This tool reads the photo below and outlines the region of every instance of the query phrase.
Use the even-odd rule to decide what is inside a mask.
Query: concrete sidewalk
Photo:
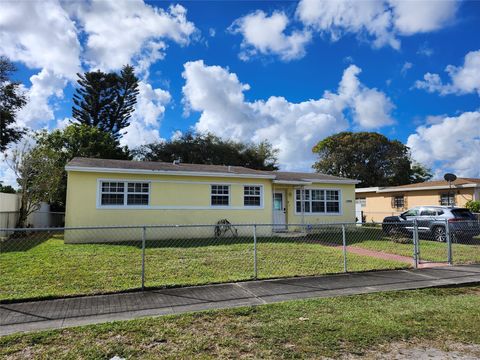
[[[413,270],[399,270],[344,274],[325,276],[303,277],[242,282],[190,287],[154,290],[142,292],[114,294],[7,304],[0,304],[0,335],[22,332],[61,328],[120,320],[132,319],[141,317],[174,314],[211,309],[229,308],[250,305],[258,305],[289,300],[350,295],[366,293],[475,283],[480,282],[480,264],[469,266],[450,266]]]

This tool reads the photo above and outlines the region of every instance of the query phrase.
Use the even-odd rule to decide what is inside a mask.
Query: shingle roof
[[[169,172],[185,172],[208,173],[227,174],[243,176],[264,177],[278,180],[304,182],[309,180],[330,181],[347,181],[356,182],[354,180],[317,173],[291,172],[265,171],[257,170],[239,166],[214,165],[194,164],[182,163],[178,164],[163,162],[155,162],[123,160],[102,159],[94,158],[82,158],[78,157],[73,159],[67,164],[66,169],[69,170],[73,168],[85,168],[92,169],[96,168],[122,170],[139,170]]]
[[[276,174],[276,180],[295,181],[321,180],[330,180],[330,181],[334,180],[341,181],[350,180],[355,181],[351,179],[340,177],[318,173],[293,172],[280,172],[276,171],[272,173]]]
[[[449,186],[448,182],[444,180],[439,180],[435,181],[429,181],[420,183],[410,184],[392,187],[389,187],[389,189],[393,189],[414,188],[435,187],[438,186]],[[476,178],[458,178],[451,184],[454,186],[464,185],[469,184],[480,184],[480,179]]]
[[[272,172],[256,170],[239,166],[210,165],[200,164],[191,164],[183,163],[177,164],[164,162],[148,161],[116,160],[111,159],[83,158],[78,157],[71,160],[66,167],[105,168],[112,169],[124,169],[147,170],[155,171],[194,172],[223,173],[227,173],[243,175],[272,175]]]
[[[398,186],[384,187],[356,188],[356,192],[359,193],[373,192],[380,193],[409,191],[428,189],[445,189],[449,188],[449,183],[444,180],[436,180],[434,181],[430,181],[412,184],[402,185]],[[452,188],[459,187],[480,187],[480,178],[457,178],[452,184]]]

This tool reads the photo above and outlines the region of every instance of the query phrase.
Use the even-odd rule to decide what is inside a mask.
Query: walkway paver
[[[476,283],[480,282],[480,264],[469,266],[447,266],[434,268],[384,271],[277,279],[155,290],[140,292],[103,295],[37,301],[0,304],[0,335],[22,332],[51,329],[152,316],[181,313],[211,309],[229,308],[250,305],[258,305],[289,300],[350,295],[383,291],[388,291]]]
[[[414,266],[414,261],[411,256],[406,256],[379,251],[367,249],[355,246],[347,246],[346,249],[349,253],[381,259],[402,262]],[[446,265],[446,262],[425,262],[423,263],[419,263],[417,267],[421,268],[442,267]],[[336,247],[341,248],[341,245]]]

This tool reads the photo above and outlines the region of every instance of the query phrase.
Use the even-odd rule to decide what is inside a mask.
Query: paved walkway
[[[385,252],[366,249],[360,247],[354,246],[347,246],[346,248],[348,252],[353,253],[359,255],[382,259],[385,260],[389,260],[401,262],[414,266],[414,261],[411,256],[404,256]],[[418,264],[418,268],[442,267],[446,265],[446,262],[425,262]],[[338,248],[342,248],[342,246],[335,246]]]
[[[411,256],[406,256],[380,251],[367,249],[352,245],[346,246],[346,247],[347,252],[363,256],[366,256],[379,259],[395,261],[407,264],[413,267],[415,262]],[[418,264],[418,268],[423,269],[423,268],[442,267],[446,266],[448,262],[438,262],[429,261],[425,262],[421,262]],[[333,247],[339,249],[343,249],[343,246],[338,244],[332,243],[331,244],[327,243],[321,245]]]
[[[250,305],[258,305],[289,300],[350,295],[366,293],[474,283],[480,283],[480,265],[470,266],[455,266],[413,270],[400,270],[317,276],[243,282],[191,287],[153,290],[143,292],[127,293],[5,304],[0,304],[0,335],[22,332],[59,328],[152,316],[181,313],[211,309],[229,308]]]

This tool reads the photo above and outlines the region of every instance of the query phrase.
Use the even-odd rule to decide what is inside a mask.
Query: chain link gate
[[[448,220],[446,220],[433,226],[429,226],[421,221],[415,220],[413,230],[414,252],[414,262],[416,267],[428,264],[432,265],[435,264],[443,265],[452,264],[452,241],[451,228]]]

